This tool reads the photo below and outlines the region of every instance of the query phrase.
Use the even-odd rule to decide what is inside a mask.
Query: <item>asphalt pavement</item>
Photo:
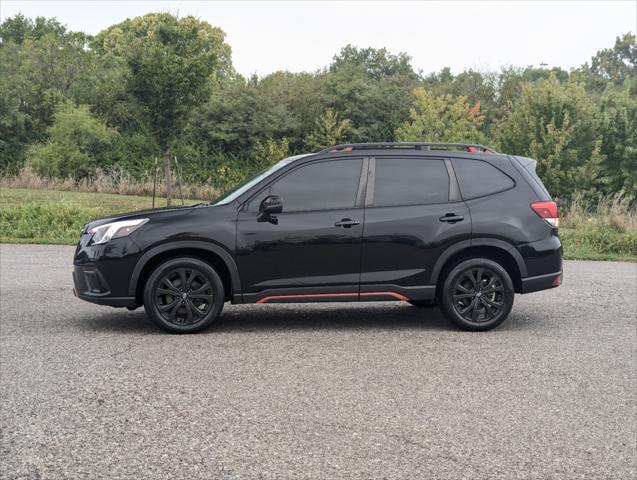
[[[419,309],[404,303],[321,304],[226,306],[220,322],[202,334],[180,336],[165,334],[146,319],[142,308],[134,312],[92,305],[73,298],[71,291],[72,246],[0,245],[0,478],[9,479],[231,479],[287,478],[330,479],[628,479],[637,477],[637,264],[606,262],[566,262],[563,287],[516,298],[511,317],[496,330],[485,333],[461,332],[446,323],[438,309]]]

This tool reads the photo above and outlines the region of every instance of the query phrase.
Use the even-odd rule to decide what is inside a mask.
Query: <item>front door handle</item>
[[[449,213],[438,219],[442,222],[456,223],[456,222],[464,220],[464,216],[460,215],[457,215],[453,213]]]
[[[350,228],[353,226],[358,225],[361,223],[359,221],[350,219],[348,218],[344,218],[340,221],[334,223],[336,227]]]

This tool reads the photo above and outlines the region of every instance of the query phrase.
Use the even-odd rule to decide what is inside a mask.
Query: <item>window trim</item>
[[[324,163],[342,161],[349,161],[356,160],[361,161],[361,167],[355,199],[354,205],[350,207],[342,207],[298,210],[285,210],[284,204],[284,211],[279,215],[284,215],[290,213],[304,213],[328,211],[350,210],[363,208],[361,189],[366,187],[365,179],[368,166],[368,157],[362,156],[323,158],[304,162],[293,166],[288,170],[277,176],[269,181],[265,178],[266,183],[261,186],[242,203],[238,212],[257,213],[259,211],[252,211],[248,209],[248,204],[263,191],[269,188],[275,183],[283,179],[294,172],[302,168],[320,163]]]
[[[459,193],[462,201],[466,201],[483,198],[502,193],[516,188],[517,184],[516,180],[499,168],[491,163],[487,161],[479,159],[470,159],[462,157],[454,157],[451,161],[451,165],[454,170],[454,174],[457,179]],[[500,172],[512,181],[512,185],[508,188],[489,193],[482,195],[470,197],[466,197],[462,194],[462,190],[459,184],[460,181],[455,172],[455,169],[453,165],[454,161],[460,161],[481,162],[486,164]]]
[[[448,159],[443,157],[439,157],[415,155],[403,155],[398,155],[376,156],[370,157],[370,167],[368,177],[368,181],[367,194],[365,198],[365,208],[386,208],[399,207],[418,206],[441,205],[452,203],[456,203],[462,201],[459,194],[459,187],[455,176],[455,172],[451,173],[447,165]],[[437,202],[397,204],[392,204],[376,205],[373,203],[374,199],[374,189],[376,173],[376,158],[383,159],[418,159],[425,162],[430,161],[435,161],[442,162],[448,175],[447,201]],[[452,181],[456,180],[457,190],[457,199],[452,199],[452,190],[453,186]]]

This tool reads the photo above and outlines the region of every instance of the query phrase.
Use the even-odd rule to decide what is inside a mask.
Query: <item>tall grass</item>
[[[151,196],[153,192],[153,176],[145,175],[142,179],[135,178],[126,172],[118,169],[110,170],[97,169],[95,174],[82,180],[50,178],[36,174],[30,167],[24,167],[16,175],[0,177],[0,187],[13,188],[39,189],[98,193],[111,193],[123,195],[130,195]],[[212,200],[220,195],[219,188],[205,183],[200,185],[188,184],[181,185],[181,193],[184,198],[194,198],[204,200]],[[166,187],[162,176],[158,176],[156,188],[156,197],[163,197],[166,193]],[[180,187],[174,182],[172,193],[173,198],[180,198]]]
[[[599,198],[598,203],[592,204],[585,202],[581,196],[576,196],[568,202],[560,202],[560,211],[561,215],[559,232],[564,246],[564,254],[566,258],[592,259],[612,259],[637,260],[637,206],[633,199],[619,193]]]

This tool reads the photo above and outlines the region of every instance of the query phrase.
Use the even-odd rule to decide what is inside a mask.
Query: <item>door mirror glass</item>
[[[260,222],[271,221],[269,222],[275,223],[276,218],[273,215],[282,213],[283,209],[283,202],[281,196],[271,195],[263,199],[260,204],[257,219]]]

